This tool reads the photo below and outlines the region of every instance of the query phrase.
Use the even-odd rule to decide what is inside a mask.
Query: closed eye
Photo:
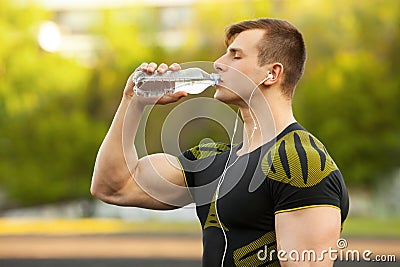
[[[241,54],[242,50],[239,48],[237,48],[229,47],[227,52],[231,55],[233,59],[241,59]]]
[[[236,54],[233,56],[233,59],[240,59],[242,57]]]

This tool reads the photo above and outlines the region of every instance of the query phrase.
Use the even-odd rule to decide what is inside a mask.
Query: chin
[[[214,99],[216,99],[220,101],[225,102],[224,100],[226,97],[226,93],[224,91],[226,90],[217,87],[214,95]]]
[[[237,100],[237,95],[230,91],[225,88],[216,88],[216,91],[214,95],[214,99],[218,100],[227,104],[234,104]]]

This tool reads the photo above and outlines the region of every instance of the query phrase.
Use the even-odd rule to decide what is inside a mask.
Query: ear
[[[280,80],[283,75],[283,70],[284,72],[283,65],[280,63],[273,63],[266,76],[267,78],[264,82],[263,84],[266,86],[270,86],[276,83]]]

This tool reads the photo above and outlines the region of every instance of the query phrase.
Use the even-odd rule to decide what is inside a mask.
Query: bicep
[[[135,169],[131,170],[131,178],[124,188],[120,192],[121,198],[124,203],[121,203],[122,205],[139,207],[153,209],[172,209],[182,207],[192,202],[188,189],[185,185],[185,179],[181,168],[177,158],[171,155],[160,153],[147,156],[140,159]]]
[[[336,208],[327,206],[321,206],[319,207],[307,208],[286,212],[279,213],[275,215],[275,226],[278,250],[282,250],[288,253],[292,251],[298,252],[301,258],[303,251],[314,251],[317,259],[323,256],[323,260],[294,262],[289,259],[287,262],[281,262],[282,266],[333,266],[333,262],[326,253],[329,249],[337,249],[336,243],[340,236],[341,222],[340,210]]]

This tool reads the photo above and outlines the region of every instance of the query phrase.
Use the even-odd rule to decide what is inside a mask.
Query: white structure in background
[[[33,2],[53,12],[55,18],[51,21],[44,21],[40,26],[38,37],[38,43],[43,50],[49,52],[57,52],[65,56],[74,58],[84,65],[91,66],[96,63],[96,52],[103,48],[107,45],[107,40],[102,36],[95,36],[90,33],[90,28],[94,25],[98,24],[103,19],[100,9],[119,9],[122,13],[124,7],[138,7],[137,12],[141,12],[141,7],[152,7],[158,9],[159,32],[154,33],[159,43],[166,48],[175,48],[180,46],[186,39],[185,33],[181,29],[181,25],[185,25],[191,18],[191,6],[195,0],[171,0],[167,1],[155,0],[66,0],[18,0],[22,4],[28,2]]]
[[[5,218],[29,218],[52,219],[64,218],[71,219],[75,219],[88,216],[102,218],[112,218],[121,219],[127,221],[144,221],[149,220],[191,222],[197,221],[196,213],[194,204],[192,204],[182,208],[168,211],[156,211],[131,207],[120,207],[107,204],[97,200],[90,202],[86,200],[82,201],[78,200],[60,204],[49,204],[38,207],[30,207],[11,210],[2,213],[1,216]]]
[[[129,221],[157,220],[166,221],[182,221],[193,222],[197,221],[197,217],[195,207],[195,205],[193,204],[187,206],[179,209],[163,211],[156,211],[152,210],[135,208],[131,207],[117,207],[106,204],[99,201],[95,203],[95,212],[94,216],[97,217],[107,218],[109,217],[114,218],[118,218]]]

